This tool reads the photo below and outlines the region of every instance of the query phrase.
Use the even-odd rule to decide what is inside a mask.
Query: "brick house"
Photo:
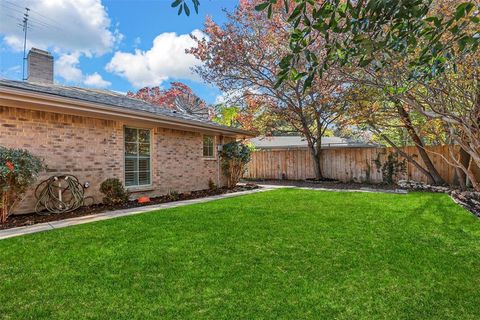
[[[42,173],[38,181],[54,175],[73,174],[83,183],[87,182],[91,186],[86,189],[86,196],[92,196],[97,203],[103,198],[98,188],[103,180],[113,177],[119,178],[135,197],[143,195],[153,196],[165,194],[172,191],[185,192],[207,188],[210,179],[218,185],[224,185],[225,181],[217,154],[219,146],[229,141],[251,137],[250,132],[220,125],[195,115],[163,109],[140,100],[130,98],[115,92],[57,85],[53,84],[53,57],[47,52],[32,48],[28,57],[29,76],[27,82],[0,80],[0,146],[26,149],[43,158],[48,167],[47,172]],[[33,212],[35,200],[32,189],[16,209],[15,213]]]

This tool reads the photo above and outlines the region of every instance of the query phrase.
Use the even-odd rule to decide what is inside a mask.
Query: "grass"
[[[446,195],[419,193],[404,195],[361,193],[340,193],[284,189],[67,228],[0,241],[0,319],[221,319],[302,319],[306,318],[371,319],[480,319],[480,221],[454,203]]]

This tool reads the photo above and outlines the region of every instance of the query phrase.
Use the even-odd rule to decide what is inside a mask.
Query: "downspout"
[[[220,176],[221,167],[220,163],[219,146],[222,145],[223,145],[223,136],[219,136],[219,144],[216,145],[217,159],[217,186],[220,187],[221,187],[220,182],[221,177]]]

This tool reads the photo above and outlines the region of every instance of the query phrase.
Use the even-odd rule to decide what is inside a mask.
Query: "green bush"
[[[379,172],[382,172],[383,182],[387,184],[393,184],[402,174],[406,174],[407,164],[405,159],[401,160],[400,161],[399,156],[397,152],[388,154],[384,163],[381,162],[380,157],[386,153],[379,153],[377,157],[374,161],[376,165]]]
[[[167,195],[166,195],[169,201],[176,201],[180,199],[180,194],[179,192],[174,190],[170,190]]]
[[[209,190],[216,190],[217,188],[217,186],[211,178],[210,178],[208,182]]]
[[[0,191],[1,195],[0,204],[1,211],[0,216],[0,223],[4,223],[7,219],[13,208],[23,196],[29,187],[31,187],[36,180],[40,171],[45,168],[43,161],[38,157],[33,155],[29,151],[21,149],[13,149],[2,147],[0,145]]]
[[[103,203],[109,205],[126,203],[129,199],[129,194],[127,190],[123,186],[120,180],[116,178],[110,178],[101,183],[100,190],[105,196],[103,199]]]
[[[251,159],[251,155],[252,149],[247,145],[238,141],[234,141],[224,144],[220,154],[222,162],[222,167],[223,171],[227,178],[227,185],[231,188],[235,186],[240,180],[246,170],[246,166]]]

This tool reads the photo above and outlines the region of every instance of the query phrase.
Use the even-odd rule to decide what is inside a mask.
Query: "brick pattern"
[[[28,54],[28,81],[33,82],[52,84],[53,83],[54,67],[54,59],[52,55],[48,52],[34,48],[32,48]]]
[[[111,176],[124,181],[124,152],[123,127],[129,123],[45,112],[0,106],[0,146],[23,148],[43,158],[49,169],[40,175],[38,182],[53,175],[70,174],[77,176],[82,183],[88,181],[90,186],[86,191],[86,196],[92,196],[96,203],[101,202],[102,195],[99,191],[100,183]],[[160,128],[153,128],[152,133],[152,185],[141,189],[132,189],[132,198],[144,195],[152,196],[165,194],[172,191],[185,192],[207,188],[209,179],[220,185],[226,184],[217,158],[205,160],[202,156],[202,133]],[[35,199],[31,189],[16,209],[15,213],[33,212]],[[222,138],[216,136],[217,142]]]

